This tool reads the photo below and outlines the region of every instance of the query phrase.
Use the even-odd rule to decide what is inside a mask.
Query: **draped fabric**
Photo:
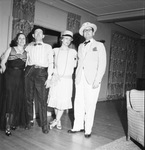
[[[133,39],[129,38],[128,41],[127,52],[126,67],[126,71],[125,86],[124,91],[126,92],[128,90],[132,90],[130,89],[136,88],[137,79],[136,77],[137,71],[136,73],[137,59],[137,41],[134,40],[136,39]]]
[[[126,90],[129,90],[136,87],[136,70],[137,54],[137,50],[136,45],[137,47],[137,41],[134,39],[125,35],[121,34],[117,32],[114,32],[112,35],[112,39],[110,53],[109,75],[108,78],[108,88],[107,99],[111,100],[114,99],[120,99],[124,97],[125,97]]]
[[[142,74],[142,78],[144,78],[145,80],[145,50],[144,53],[143,61]],[[145,39],[141,41],[142,46],[145,48]]]
[[[70,13],[69,11],[67,18],[67,29],[73,32],[73,33],[77,33],[79,31],[80,25],[81,16],[80,16],[76,14]]]
[[[13,31],[12,36],[12,40],[16,35],[16,34],[20,32],[21,31],[26,35],[28,35],[31,30],[32,30],[34,22],[35,5],[35,1],[37,0],[14,0],[13,3],[13,13],[12,11],[13,16],[13,20],[12,33]]]
[[[72,44],[71,43],[70,47],[76,49],[77,51],[79,44],[82,42],[79,40],[83,40],[80,38],[79,32],[78,34],[80,27],[81,16],[80,16],[76,14],[70,13],[69,11],[67,18],[67,30],[69,30],[73,32],[74,36],[73,35],[74,38]]]
[[[144,54],[144,58],[143,63],[142,76],[144,79],[145,77],[145,52]]]

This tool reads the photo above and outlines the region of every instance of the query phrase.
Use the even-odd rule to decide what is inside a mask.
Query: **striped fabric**
[[[127,102],[127,109],[128,125],[128,137],[131,137],[137,141],[144,146],[144,99],[145,101],[144,95],[145,91],[139,91],[134,89],[130,91],[128,91],[126,92]]]
[[[131,104],[133,109],[137,111],[144,111],[144,105],[145,95],[145,91],[139,91],[134,89],[130,91],[130,98]]]

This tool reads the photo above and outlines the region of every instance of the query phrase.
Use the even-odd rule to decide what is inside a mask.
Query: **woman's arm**
[[[11,51],[11,47],[7,49],[1,57],[1,65],[0,63],[1,68],[0,72],[3,73],[5,71],[6,67],[6,65],[5,65],[7,61]]]

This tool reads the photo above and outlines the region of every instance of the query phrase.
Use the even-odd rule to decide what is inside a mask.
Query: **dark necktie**
[[[43,44],[40,43],[34,43],[34,46],[41,45]]]
[[[86,46],[90,41],[91,40],[84,42],[84,46]]]

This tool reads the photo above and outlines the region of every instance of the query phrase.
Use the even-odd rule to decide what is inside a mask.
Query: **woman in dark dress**
[[[4,84],[1,102],[1,104],[0,125],[1,129],[5,129],[5,133],[7,136],[11,135],[11,129],[15,130],[18,126],[24,127],[26,126],[28,122],[27,118],[27,111],[25,94],[24,85],[24,72],[26,60],[26,50],[25,52],[26,36],[22,33],[18,33],[15,40],[17,44],[16,45],[18,46],[15,46],[8,48],[2,56],[1,59],[1,64],[0,72],[3,73]]]

